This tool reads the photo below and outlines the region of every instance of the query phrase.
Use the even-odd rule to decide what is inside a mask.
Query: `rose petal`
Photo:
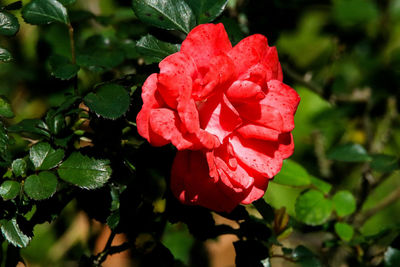
[[[211,94],[224,91],[232,82],[236,75],[235,74],[234,64],[230,58],[224,54],[211,59],[209,63],[209,70],[205,75],[203,79],[199,78],[195,81],[193,88],[193,96],[195,100],[202,100],[208,98]]]
[[[268,92],[265,98],[260,101],[260,104],[272,107],[280,112],[283,119],[283,124],[281,129],[278,129],[284,132],[288,132],[294,129],[294,115],[297,109],[300,98],[296,91],[290,87],[277,80],[273,80],[268,82]]]
[[[170,107],[175,109],[177,107],[178,99],[181,95],[188,95],[190,98],[192,87],[192,78],[196,75],[197,71],[196,67],[193,62],[191,58],[182,53],[178,52],[169,56],[162,61],[161,61],[159,65],[160,69],[160,73],[158,77],[158,90],[164,100]]]
[[[239,75],[244,73],[251,67],[259,63],[265,53],[269,49],[267,39],[264,35],[256,34],[248,37],[242,40],[235,46],[232,49],[228,54],[228,55],[232,60],[235,64],[237,73]]]
[[[182,134],[181,129],[181,122],[176,112],[166,108],[159,108],[151,110],[149,119],[150,123],[151,130],[156,135],[154,136],[159,136],[171,142],[179,150],[191,148],[194,144],[190,137]]]
[[[271,178],[279,172],[281,168],[282,164],[282,158],[279,152],[277,152],[278,148],[278,143],[274,142],[264,141],[259,141],[252,139],[244,139],[235,135],[230,138],[230,142],[233,148],[235,154],[238,159],[243,165],[247,171],[253,171],[260,175],[264,177]]]
[[[263,103],[264,97],[259,103],[255,102],[250,102],[234,103],[234,106],[242,118],[243,118],[254,124],[258,124],[278,131],[283,131],[283,127],[284,123],[281,113],[279,110]]]
[[[259,181],[259,183],[256,182],[251,188],[251,189],[246,197],[246,198],[241,201],[241,204],[250,204],[255,201],[259,199],[264,195],[266,191],[268,186],[269,180],[262,180],[264,181]]]
[[[203,69],[208,69],[209,64],[212,58],[216,57],[220,55],[228,52],[232,47],[227,34],[224,27],[222,23],[214,25],[215,24],[206,24],[200,25],[196,27],[188,34],[186,38],[183,42],[181,46],[181,52],[185,53],[193,58],[200,72],[203,72]]]
[[[185,127],[185,128],[189,133],[193,133],[196,134],[200,129],[199,115],[197,109],[196,105],[193,99],[189,98],[184,99],[186,98],[183,96],[179,98],[177,109],[180,118]]]
[[[235,81],[228,89],[226,92],[226,95],[230,101],[235,102],[257,101],[261,100],[266,96],[263,92],[261,87],[257,84],[250,81]]]
[[[262,140],[277,141],[280,136],[280,132],[276,130],[269,128],[257,125],[251,124],[247,124],[243,126],[242,126],[236,130],[242,137],[247,138],[259,139]]]
[[[282,70],[280,65],[277,51],[275,47],[269,47],[269,48],[263,56],[261,63],[265,66],[267,71],[266,74],[266,81],[275,80],[282,80],[281,77]]]
[[[291,133],[282,133],[279,137],[279,146],[278,150],[282,157],[282,159],[285,159],[289,157],[293,154],[294,150],[294,146],[293,137]]]
[[[239,80],[243,80],[250,81],[257,84],[261,87],[263,91],[266,90],[267,86],[267,82],[266,77],[267,77],[268,69],[263,64],[259,63],[257,63],[245,71],[238,79]]]
[[[158,108],[164,105],[162,99],[158,96],[157,89],[157,78],[158,74],[151,74],[147,79],[142,87],[142,95],[143,105],[141,110],[138,114],[136,119],[138,132],[141,136],[145,138],[150,142],[149,131],[149,121],[150,111],[155,108]]]
[[[212,210],[229,212],[238,205],[241,199],[234,200],[225,195],[223,191],[220,187],[226,185],[218,185],[209,175],[207,160],[203,153],[199,151],[194,151],[184,150],[177,153],[172,167],[171,178],[171,188],[173,193],[182,203],[203,206]]]
[[[192,77],[196,76],[198,71],[194,61],[193,61],[192,57],[187,55],[187,54],[181,52],[177,52],[168,56],[165,58],[159,63],[160,73],[180,76],[181,75]]]
[[[228,100],[225,95],[221,94],[211,98],[201,106],[199,108],[200,118],[200,122],[201,128],[208,132],[217,136],[222,145],[224,138],[232,132],[241,122],[239,115],[233,107]]]

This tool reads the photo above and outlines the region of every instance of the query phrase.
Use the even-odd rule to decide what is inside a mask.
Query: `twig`
[[[321,96],[323,95],[323,88],[311,80],[304,78],[306,77],[299,74],[290,68],[285,64],[282,64],[282,68],[283,68],[285,74],[286,74],[292,79],[296,82],[307,87],[308,88]]]
[[[287,261],[289,261],[294,263],[297,261],[292,258],[284,255],[274,254],[276,255],[270,255],[270,258],[281,258]]]
[[[391,126],[393,121],[397,116],[397,110],[396,99],[393,97],[391,97],[387,99],[387,109],[385,114],[382,120],[380,120],[379,124],[378,124],[376,132],[371,144],[370,152],[373,153],[379,153],[382,151],[385,144],[388,141],[391,130]]]
[[[316,155],[320,173],[322,177],[327,178],[331,176],[331,169],[332,161],[328,160],[326,156],[325,145],[325,141],[324,136],[319,132],[321,131],[313,131],[312,135],[314,142],[314,151],[315,155]]]
[[[130,244],[127,242],[117,246],[112,246],[112,243],[116,234],[112,231],[102,252],[101,252],[95,256],[92,257],[93,266],[101,266],[101,264],[105,261],[108,256],[114,254],[119,253],[130,248]]]
[[[74,30],[71,23],[70,22],[66,25],[68,26],[69,35],[71,50],[71,58],[72,64],[76,65],[76,54],[75,45],[74,34]],[[74,93],[77,97],[79,95],[78,86],[78,78],[76,74],[73,78],[74,82]]]
[[[355,218],[354,225],[358,227],[362,226],[365,221],[372,216],[386,207],[392,204],[396,201],[400,199],[400,188],[399,188],[395,190],[380,202],[377,205],[370,209],[362,213],[361,213]]]

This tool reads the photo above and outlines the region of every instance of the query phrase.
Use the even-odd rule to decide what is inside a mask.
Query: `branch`
[[[76,65],[76,56],[75,45],[74,34],[74,30],[70,22],[66,25],[68,26],[69,35],[71,50],[71,56],[72,64]],[[78,86],[78,78],[76,74],[74,78],[74,92],[77,97],[79,95]]]
[[[306,78],[305,75],[301,75],[296,72],[292,69],[287,66],[286,64],[282,64],[282,68],[283,68],[285,74],[286,74],[292,79],[296,82],[300,84],[305,86],[314,92],[321,96],[323,96],[323,88],[316,83],[311,80]]]
[[[357,228],[363,225],[367,219],[374,215],[378,212],[400,199],[400,188],[399,188],[395,190],[380,202],[377,205],[370,209],[364,212],[359,214],[355,219],[354,224]]]
[[[111,246],[115,236],[115,232],[112,231],[102,252],[101,252],[95,256],[92,257],[93,266],[101,266],[101,265],[106,259],[109,255],[112,255],[126,250],[130,248],[130,243],[126,242],[120,245],[116,246]]]
[[[397,117],[397,108],[396,101],[395,97],[391,97],[387,99],[387,109],[385,114],[383,118],[378,124],[376,132],[371,144],[370,152],[373,153],[379,153],[382,151],[385,144],[388,140],[392,129],[392,124],[393,120]]]

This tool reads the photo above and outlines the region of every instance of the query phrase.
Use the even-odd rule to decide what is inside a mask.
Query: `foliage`
[[[12,1],[0,1],[0,229],[0,266],[14,266],[19,262],[41,266],[66,265],[74,262],[86,266],[99,266],[111,255],[127,250],[139,266],[200,266],[210,266],[203,252],[209,241],[230,233],[238,238],[231,247],[236,250],[236,266],[272,266],[290,263],[300,266],[400,266],[400,201],[399,162],[400,132],[398,116],[400,77],[400,1],[334,0],[245,1],[233,0],[104,0],[100,1],[50,0]],[[138,135],[135,122],[141,103],[141,85],[150,74],[158,72],[157,63],[167,56],[178,51],[185,36],[196,24],[223,22],[233,45],[247,35],[258,33],[268,36],[269,44],[277,47],[286,83],[294,87],[302,99],[295,118],[295,153],[291,159],[285,160],[281,171],[270,184],[264,198],[245,207],[239,206],[229,214],[212,212],[204,208],[182,205],[172,195],[169,188],[171,165],[176,151],[170,146],[160,148],[152,147]],[[104,250],[94,251],[94,241],[98,235],[95,220],[112,229]],[[83,233],[72,227],[83,217],[91,230]],[[126,242],[115,246],[112,242],[116,234],[124,234]]]

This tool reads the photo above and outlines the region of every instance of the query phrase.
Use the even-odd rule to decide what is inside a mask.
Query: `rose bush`
[[[280,171],[283,160],[293,153],[294,146],[291,132],[294,127],[294,117],[300,98],[294,90],[282,82],[282,72],[275,47],[269,47],[265,37],[258,34],[247,37],[233,47],[222,24],[204,24],[194,28],[183,42],[180,51],[167,57],[159,64],[160,72],[150,75],[142,87],[143,106],[137,117],[138,133],[155,146],[161,146],[172,143],[178,150],[171,172],[171,188],[175,196],[183,203],[200,205],[218,211],[230,211],[239,204],[248,204],[263,196],[270,180]]]

